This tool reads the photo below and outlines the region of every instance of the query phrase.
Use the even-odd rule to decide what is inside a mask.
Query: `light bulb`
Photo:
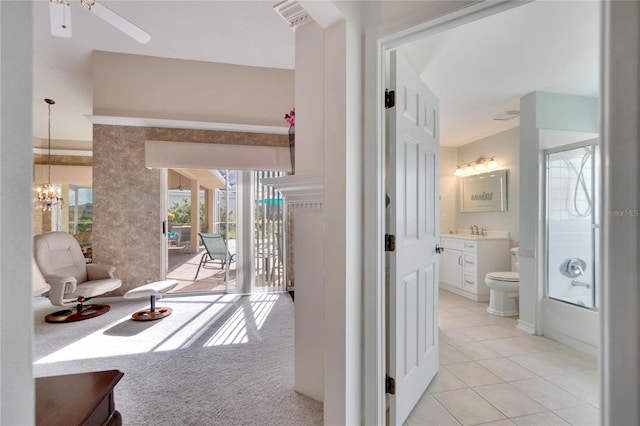
[[[472,166],[470,165],[472,164],[468,164],[466,168],[465,167],[465,172],[468,174],[473,173],[474,170]]]
[[[494,158],[492,157],[488,164],[489,168],[493,169],[497,167],[498,165]]]
[[[476,171],[480,172],[484,170],[485,170],[485,166],[484,163],[480,162],[482,163],[477,163],[476,166]]]
[[[458,166],[455,172],[456,177],[457,176],[461,176],[464,175],[464,171],[459,167],[461,166]]]

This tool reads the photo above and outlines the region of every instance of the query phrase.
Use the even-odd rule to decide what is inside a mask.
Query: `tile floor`
[[[439,312],[440,347],[440,370],[406,421],[406,425],[500,425],[541,426],[564,425],[586,426],[599,424],[599,395],[597,358],[579,352],[545,337],[533,336],[516,329],[516,319],[493,316],[486,312],[487,303],[477,303],[445,291],[440,291]]]

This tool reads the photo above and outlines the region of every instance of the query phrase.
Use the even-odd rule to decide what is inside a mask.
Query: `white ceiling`
[[[493,116],[508,110],[519,110],[519,98],[533,91],[544,91],[598,97],[599,78],[599,3],[595,1],[539,1],[519,6],[502,13],[452,29],[413,43],[403,49],[416,70],[421,70],[421,77],[440,99],[440,141],[443,146],[459,146],[519,125],[519,118],[507,121],[494,121]]]
[[[150,43],[141,45],[83,8],[79,0],[71,0],[72,38],[53,37],[50,33],[48,1],[34,1],[34,135],[46,138],[47,128],[45,98],[53,98],[57,103],[52,108],[52,139],[92,140],[92,126],[84,116],[92,114],[91,51],[98,50],[173,58],[287,69],[294,69],[294,34],[285,21],[272,9],[276,1],[187,1],[183,0],[161,1],[146,0],[130,1],[99,0],[106,6],[151,34]]]
[[[519,109],[518,98],[533,91],[539,90],[593,96],[598,95],[598,2],[574,1],[544,1],[528,4],[418,41],[404,48],[411,62],[440,99],[441,113],[441,144],[448,146],[458,146],[518,125],[518,119],[505,122],[492,121],[492,116],[506,110]],[[100,50],[174,58],[288,69],[294,69],[294,34],[283,19],[272,9],[275,1],[158,1],[152,0],[124,1],[102,0],[103,4],[147,31],[153,36],[147,45],[141,45],[85,10],[78,0],[71,0],[73,38],[67,39],[50,36],[48,1],[34,1],[34,135],[45,138],[47,130],[45,97],[53,98],[57,103],[52,109],[52,139],[92,140],[91,125],[84,116],[92,114],[91,50]]]

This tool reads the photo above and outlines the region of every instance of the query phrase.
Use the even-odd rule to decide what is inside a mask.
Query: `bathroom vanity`
[[[484,302],[489,301],[489,289],[485,283],[485,275],[490,272],[511,270],[510,253],[510,243],[508,232],[491,231],[485,236],[478,236],[467,234],[441,234],[440,245],[444,249],[440,255],[440,265],[439,288],[465,297],[475,301]]]

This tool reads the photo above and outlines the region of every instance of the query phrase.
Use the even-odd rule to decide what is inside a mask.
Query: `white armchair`
[[[110,265],[90,264],[86,263],[78,242],[72,235],[64,232],[49,232],[34,236],[34,258],[47,283],[51,286],[48,296],[52,304],[58,306],[71,306],[76,305],[76,312],[67,309],[50,314],[45,317],[46,322],[69,322],[87,319],[106,313],[111,308],[107,305],[84,305],[84,302],[91,298],[119,288],[122,283],[120,279],[114,277],[115,267]]]

